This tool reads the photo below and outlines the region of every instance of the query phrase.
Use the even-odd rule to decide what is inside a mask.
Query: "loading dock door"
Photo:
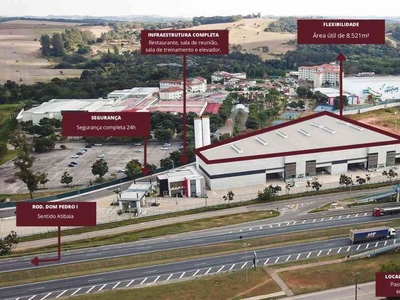
[[[367,169],[377,168],[378,164],[378,153],[370,153],[369,155],[368,153]]]
[[[316,174],[316,160],[312,160],[314,161],[307,161],[306,164],[306,176],[315,176]]]
[[[286,179],[291,178],[296,178],[296,163],[288,163],[286,164],[285,165],[285,177]]]
[[[396,151],[388,151],[386,154],[386,166],[393,166],[395,165],[396,155]]]

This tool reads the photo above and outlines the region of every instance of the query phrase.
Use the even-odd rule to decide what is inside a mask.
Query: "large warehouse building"
[[[395,135],[375,128],[337,115],[329,112],[323,112],[257,131],[225,141],[214,144],[202,143],[206,146],[196,147],[197,167],[204,176],[208,187],[213,190],[241,187],[245,186],[265,184],[268,180],[277,178],[286,179],[302,178],[314,176],[322,170],[333,175],[345,173],[353,166],[371,169],[392,166],[400,162],[400,136]],[[202,136],[196,131],[195,135]],[[196,143],[201,145],[200,141]]]
[[[375,77],[345,77],[343,83],[343,88],[346,92],[357,95],[361,99],[368,99],[370,96],[379,100],[387,100],[400,99],[400,76],[377,76]]]

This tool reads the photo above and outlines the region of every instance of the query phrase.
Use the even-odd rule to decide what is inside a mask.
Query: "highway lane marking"
[[[81,290],[83,288],[78,288],[75,292],[70,295],[73,296]]]
[[[98,291],[99,293],[103,288],[104,290],[104,287],[108,284],[104,284]]]
[[[153,282],[154,283],[156,283],[160,277],[159,275]]]
[[[57,296],[55,297],[58,298],[62,296],[62,295],[68,291],[69,290],[66,290],[64,291]]]
[[[91,287],[86,293],[87,294],[91,292],[95,287],[95,286]]]
[[[46,298],[52,294],[53,293],[48,293],[47,295],[40,299],[42,300],[46,299]]]
[[[121,282],[119,282],[111,289],[115,289]]]
[[[241,268],[242,270],[247,264],[247,262],[245,262]]]
[[[316,222],[316,218],[315,220],[314,218],[313,223]]]
[[[298,254],[297,258],[295,259],[298,260],[300,258],[301,254],[302,253]]]
[[[348,214],[346,218],[349,218],[351,216],[349,215]]]
[[[358,251],[361,246],[362,245],[358,245],[357,249],[355,250]]]
[[[282,225],[279,223],[278,226],[279,227]]]
[[[206,275],[210,272],[212,268],[209,268],[205,274],[203,275]],[[246,264],[247,264],[247,263],[246,262]]]
[[[367,216],[368,214],[369,213],[365,213],[364,216]]]
[[[295,222],[291,225],[295,225],[297,222],[298,221],[293,221]]]
[[[310,256],[312,252],[309,252],[308,256],[306,257],[309,258],[309,256]]]
[[[319,252],[317,256],[318,258],[322,252],[322,250],[320,251]]]
[[[193,277],[197,275],[197,273],[201,270],[197,270],[192,276]],[[233,264],[233,266],[234,266],[234,265]]]
[[[136,280],[132,280],[125,286],[128,287]]]
[[[202,263],[198,264],[193,265],[195,266],[202,266],[207,264],[205,263]]]
[[[270,259],[269,258],[265,261],[264,265],[266,265]]]
[[[180,279],[183,278],[183,277],[186,273],[187,272],[183,272],[181,276],[179,277]]]
[[[229,270],[230,271],[234,268],[236,264],[233,264]]]
[[[323,217],[321,220],[321,223],[324,219]]]
[[[368,249],[369,245],[369,243],[367,244],[365,249]]]
[[[148,274],[155,273],[158,271],[156,270],[151,270],[149,271],[143,272],[143,274]]]
[[[253,230],[251,229],[253,228],[249,228],[249,231]]]
[[[303,224],[307,221],[305,220],[301,223]]]
[[[143,280],[140,284],[141,285],[149,278],[147,277],[144,279]]]
[[[328,253],[326,254],[329,255],[332,249],[329,249]]]
[[[289,255],[286,260],[286,263],[291,257],[291,255]]]
[[[355,217],[358,217],[359,215],[360,214],[356,214]]]
[[[377,242],[375,246],[376,248],[378,246],[379,242]]]
[[[27,300],[31,300],[37,296],[35,295],[30,298]]]
[[[218,274],[221,270],[222,272],[222,269],[226,266],[222,266],[217,272]]]
[[[385,241],[384,246],[388,245],[387,244],[387,241]]]
[[[175,274],[171,274],[166,280],[167,281]]]
[[[341,246],[337,252],[338,253],[341,251],[342,247]]]
[[[341,219],[342,215],[341,217],[340,215],[338,219]]]
[[[347,250],[347,252],[349,252],[351,248],[351,246],[349,246]]]
[[[276,264],[280,258],[281,257],[278,257],[275,262]]]
[[[332,220],[334,218],[332,217],[331,216],[329,220]]]
[[[260,230],[264,228],[262,227],[261,225],[259,228]]]

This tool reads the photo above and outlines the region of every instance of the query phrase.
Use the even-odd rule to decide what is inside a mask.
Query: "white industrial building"
[[[139,183],[134,183],[129,186],[127,190],[123,191],[120,195],[118,199],[119,208],[123,212],[135,213],[140,214],[142,213],[142,209],[145,205],[146,196],[149,196],[153,187],[152,183],[141,182]]]
[[[387,100],[400,99],[400,76],[376,76],[372,77],[345,77],[343,83],[343,87],[347,92],[355,94],[362,100],[367,100],[368,98],[372,98],[383,101]]]
[[[205,144],[202,123],[195,119],[196,162],[198,170],[205,178],[207,186],[212,190],[224,189],[266,184],[271,179],[279,180],[313,177],[322,171],[334,175],[348,172],[349,167],[361,168],[366,170],[393,166],[400,163],[400,136],[351,120],[339,116],[329,112],[323,112],[257,131],[225,141],[210,145],[207,141]]]

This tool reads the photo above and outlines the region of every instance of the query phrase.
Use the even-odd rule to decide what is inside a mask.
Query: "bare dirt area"
[[[400,134],[400,108],[391,108],[389,109],[379,110],[361,114],[357,115],[351,115],[347,117],[356,120],[361,123],[369,125],[380,129],[386,131],[393,133]]]
[[[90,30],[98,37],[104,32],[110,31],[110,27],[94,26],[80,26],[80,23],[71,23],[40,21],[33,21],[17,20],[0,23],[0,67],[2,71],[0,74],[0,84],[10,80],[22,84],[32,84],[36,82],[46,82],[56,77],[61,78],[79,77],[83,70],[71,69],[63,69],[61,75],[60,70],[52,69],[51,63],[46,59],[40,56],[40,44],[39,39],[42,34],[47,34],[51,35],[54,32],[61,32],[67,28],[77,27],[82,30]]]
[[[217,30],[228,29],[230,33],[229,38],[229,43],[242,46],[244,52],[258,55],[263,59],[267,59],[276,58],[277,55],[285,53],[290,50],[294,50],[295,46],[286,44],[289,40],[297,38],[295,34],[285,33],[265,32],[264,29],[274,20],[270,19],[243,19],[237,22],[202,25],[186,29],[189,30]],[[265,46],[269,47],[269,52],[263,52],[261,48]]]

